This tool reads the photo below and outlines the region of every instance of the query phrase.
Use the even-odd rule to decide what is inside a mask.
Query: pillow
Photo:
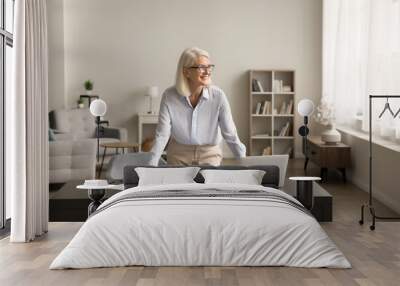
[[[138,175],[139,179],[138,186],[155,185],[176,184],[191,183],[195,183],[194,179],[201,168],[197,167],[191,167],[169,168],[154,168],[138,167],[134,169]]]
[[[231,183],[244,184],[257,185],[261,185],[264,176],[266,172],[261,170],[222,170],[209,169],[200,171],[201,175],[205,178],[205,183]]]

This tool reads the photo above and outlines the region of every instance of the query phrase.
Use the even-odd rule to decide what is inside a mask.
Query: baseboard
[[[375,187],[374,186],[373,193],[373,198],[377,200],[392,210],[399,214],[400,214],[400,205],[396,204],[396,200],[394,200],[386,195],[385,195],[383,191]],[[359,188],[364,191],[368,193],[369,187],[369,185],[359,178],[353,176],[349,176],[350,181]],[[360,202],[360,207],[361,205],[364,202]]]

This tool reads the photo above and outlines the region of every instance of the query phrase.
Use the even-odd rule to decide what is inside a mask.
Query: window
[[[5,152],[4,147],[4,143],[5,135],[4,137],[5,127],[4,117],[5,109],[5,99],[11,92],[12,85],[11,84],[12,76],[13,59],[12,52],[13,42],[14,0],[0,0],[0,228],[4,228],[6,219],[10,218],[10,194],[5,192],[4,183],[4,175],[5,167],[4,158]]]
[[[335,106],[336,120],[339,125],[346,125],[351,128],[361,125],[362,131],[368,131],[368,112],[369,94],[390,95],[400,95],[400,0],[384,0],[376,1],[354,0],[324,0],[323,10],[323,97]],[[400,120],[388,117],[378,118],[386,101],[374,101],[372,113],[374,134],[392,138],[391,140],[400,139]],[[400,100],[392,100],[391,107],[397,111],[400,107]]]

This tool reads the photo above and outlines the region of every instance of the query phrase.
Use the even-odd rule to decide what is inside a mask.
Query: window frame
[[[0,229],[3,231],[9,229],[10,224],[9,220],[6,224],[6,201],[5,178],[5,134],[5,112],[6,80],[5,82],[6,74],[6,46],[13,48],[13,34],[6,30],[6,17],[10,15],[6,15],[6,5],[5,0],[0,0],[1,10],[0,35],[0,57],[1,61],[0,72]],[[16,0],[12,0],[13,4],[13,12],[14,14],[15,1]],[[13,17],[14,15],[10,16]]]

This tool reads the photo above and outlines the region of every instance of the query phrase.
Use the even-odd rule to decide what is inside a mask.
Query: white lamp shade
[[[105,102],[106,101],[104,101],[100,99],[97,99],[92,102],[91,101],[90,107],[90,111],[93,116],[104,116],[107,110],[107,106]]]
[[[158,97],[159,93],[159,91],[158,86],[151,86],[149,87],[148,87],[147,91],[147,95],[151,97],[152,98],[154,98]]]
[[[314,104],[311,100],[307,99],[302,99],[298,104],[297,108],[298,112],[301,116],[309,116],[313,113],[314,109]]]

